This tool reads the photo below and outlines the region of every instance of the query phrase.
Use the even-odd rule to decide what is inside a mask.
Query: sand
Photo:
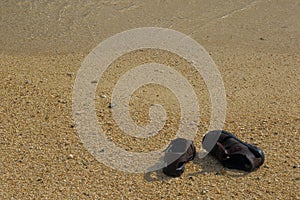
[[[1,50],[0,75],[0,199],[300,199],[299,187],[300,175],[299,115],[300,77],[300,32],[299,15],[300,4],[296,1],[216,1],[130,1],[91,1],[90,2],[66,1],[39,2],[35,1],[1,2],[1,17],[0,46]],[[133,28],[146,26],[156,26],[173,29],[189,35],[201,44],[207,50],[218,67],[223,79],[227,98],[226,120],[224,129],[234,133],[243,140],[257,145],[264,150],[266,157],[264,165],[255,172],[245,173],[224,168],[215,160],[209,156],[202,159],[197,159],[187,164],[185,172],[180,178],[169,178],[160,171],[149,173],[128,173],[117,170],[98,162],[85,148],[78,135],[73,117],[72,104],[72,96],[76,75],[84,59],[92,49],[104,39],[115,34]],[[209,93],[202,79],[185,60],[168,52],[157,50],[143,50],[124,55],[113,63],[99,81],[95,99],[98,121],[112,141],[128,151],[141,152],[149,152],[163,147],[175,136],[180,116],[179,106],[174,94],[159,85],[150,85],[139,89],[131,96],[131,115],[137,124],[144,125],[149,122],[148,109],[154,102],[164,105],[168,115],[167,125],[154,138],[140,139],[123,134],[111,116],[111,108],[108,107],[113,87],[124,71],[145,62],[160,62],[180,71],[191,83],[199,100],[201,118],[198,131],[194,141],[199,151],[201,144],[201,140],[208,128],[211,108]]]

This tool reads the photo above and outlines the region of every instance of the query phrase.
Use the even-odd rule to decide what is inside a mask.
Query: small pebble
[[[74,73],[72,72],[67,72],[67,75],[71,77]]]
[[[39,181],[42,181],[42,178],[39,177],[35,180]]]
[[[295,164],[293,167],[294,169],[299,167],[298,164]]]
[[[197,63],[193,60],[189,61],[190,64],[195,65]]]
[[[207,192],[207,190],[202,190],[200,193],[201,195],[205,195]]]
[[[101,94],[100,97],[103,98],[107,98],[107,96],[103,94]]]
[[[73,159],[74,158],[73,154],[69,154],[67,158],[69,159]]]
[[[111,108],[115,107],[117,105],[113,103],[110,103],[108,107]]]
[[[94,81],[92,81],[90,82],[94,84],[98,82],[96,80],[92,80]]]
[[[103,149],[100,149],[99,152],[102,153],[106,150]]]

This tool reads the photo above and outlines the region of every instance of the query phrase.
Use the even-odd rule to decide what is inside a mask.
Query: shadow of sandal
[[[216,175],[232,177],[230,178],[236,178],[243,177],[249,174],[249,172],[245,172],[245,171],[231,169],[225,168],[215,159],[211,156],[209,155],[200,159],[197,155],[195,158],[190,164],[200,165],[201,169],[201,171],[186,173],[188,172],[185,172],[187,177],[199,176],[208,174],[212,173]],[[162,169],[159,170],[145,173],[144,175],[144,179],[149,182],[162,181],[166,181],[174,178],[168,176],[163,173]]]
[[[233,178],[242,177],[250,173],[248,172],[243,171],[239,170],[236,170],[232,169],[224,168],[221,163],[220,163],[215,159],[211,156],[209,155],[202,158],[201,159],[197,156],[193,161],[193,165],[194,164],[200,165],[202,170],[197,172],[188,173],[188,176],[194,176],[203,175],[211,173],[213,173],[216,175],[218,175],[229,176]]]

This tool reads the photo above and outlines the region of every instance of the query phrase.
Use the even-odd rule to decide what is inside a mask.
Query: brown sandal
[[[196,150],[194,145],[192,141],[191,140],[187,140],[183,138],[178,138],[174,140],[173,139],[170,144],[165,151],[165,155],[164,159],[165,163],[165,167],[163,168],[163,172],[167,175],[173,177],[178,177],[184,172],[186,163],[194,159],[196,155]]]
[[[205,135],[202,142],[204,149],[208,149],[208,145],[204,141],[205,137],[219,137],[217,142],[213,148],[209,153],[213,156],[226,167],[231,169],[235,169],[247,171],[253,171],[260,167],[264,163],[265,157],[263,151],[258,147],[254,145],[244,142],[239,139],[234,135],[226,131],[222,130],[223,131],[212,131]]]

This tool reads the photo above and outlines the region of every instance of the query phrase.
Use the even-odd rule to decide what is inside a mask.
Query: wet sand
[[[220,1],[165,1],[90,1],[86,3],[66,0],[40,3],[33,1],[1,2],[1,12],[0,113],[0,199],[257,199],[299,199],[300,163],[299,128],[300,64],[300,26],[298,22],[300,4],[295,1],[231,1],[227,3]],[[197,159],[187,165],[185,173],[179,178],[170,178],[159,172],[134,174],[118,171],[98,162],[84,147],[78,136],[72,110],[72,95],[75,78],[83,60],[94,47],[104,39],[117,33],[133,28],[146,26],[156,26],[173,29],[189,35],[201,44],[210,53],[222,76],[226,90],[227,102],[225,129],[234,133],[245,141],[258,145],[265,151],[266,163],[255,172],[246,173],[225,169],[212,158]],[[99,82],[95,102],[98,120],[109,137],[119,146],[129,151],[148,152],[164,146],[175,136],[180,114],[178,102],[171,92],[157,85],[141,88],[133,94],[131,101],[132,117],[138,124],[143,125],[149,122],[148,109],[153,102],[163,104],[168,114],[168,122],[161,132],[153,138],[137,139],[121,133],[111,115],[111,110],[108,106],[111,98],[112,87],[121,75],[120,66],[134,67],[142,62],[159,62],[181,70],[191,83],[199,100],[201,119],[195,139],[196,148],[200,149],[201,140],[208,128],[211,108],[208,91],[202,79],[195,74],[187,62],[167,52],[155,50],[145,50],[127,54],[112,64]],[[104,94],[107,98],[100,98]]]

